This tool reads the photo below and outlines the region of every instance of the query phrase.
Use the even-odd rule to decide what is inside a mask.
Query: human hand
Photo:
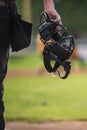
[[[53,0],[44,0],[44,10],[49,16],[49,17],[57,22],[60,22],[58,23],[62,24],[61,17],[60,16],[57,12],[55,8]]]
[[[45,13],[46,11],[49,17],[57,22],[60,22],[58,23],[62,24],[61,17],[60,16],[55,9],[56,8],[50,8],[52,9],[47,9],[46,8]]]

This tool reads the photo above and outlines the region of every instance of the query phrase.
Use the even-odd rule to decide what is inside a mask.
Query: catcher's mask
[[[67,78],[68,74],[70,73],[71,65],[70,61],[67,60],[70,58],[70,57],[73,51],[75,46],[73,38],[71,35],[67,35],[67,31],[65,30],[67,30],[64,26],[59,23],[54,21],[55,20],[50,19],[47,13],[46,12],[42,12],[41,14],[40,21],[40,25],[38,27],[38,31],[40,35],[40,37],[45,46],[44,48],[43,55],[43,60],[46,70],[51,73],[52,72],[58,72],[58,75],[63,79]],[[65,73],[62,77],[60,74],[59,69],[61,65],[64,69]],[[54,65],[51,64],[51,61],[54,61]]]

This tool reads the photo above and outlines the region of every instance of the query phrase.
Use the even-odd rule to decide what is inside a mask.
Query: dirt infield
[[[34,123],[34,124],[23,122],[7,122],[6,125],[6,130],[87,130],[87,122],[82,122],[84,121],[80,122],[82,121],[62,121],[58,122],[53,122],[39,123],[40,124]]]
[[[7,74],[7,77],[29,77],[27,76],[33,77],[38,76],[45,75],[49,76],[47,75],[51,76],[52,75],[45,70],[9,70]],[[83,69],[85,68],[81,69],[72,69],[70,73],[70,75],[74,74],[75,75],[83,74],[87,74],[87,68]]]

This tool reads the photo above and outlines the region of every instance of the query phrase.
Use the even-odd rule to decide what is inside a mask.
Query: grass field
[[[87,75],[85,74],[79,75],[70,75],[68,79],[64,80],[61,79],[57,77],[55,78],[50,77],[52,76],[48,76],[28,77],[7,77],[5,80],[5,93],[4,97],[6,109],[5,107],[5,114],[6,120],[24,120],[32,122],[40,122],[46,120],[56,120],[75,119],[87,119]],[[13,63],[11,58],[11,60],[9,63],[9,68],[14,69],[19,68],[23,69],[23,66],[27,69],[29,64],[27,60],[24,60],[24,63],[21,59],[20,62],[20,63],[16,64],[17,62],[15,59]],[[38,66],[40,64],[31,60],[30,59],[32,65],[30,65],[30,69],[35,67],[36,69]],[[35,58],[36,61],[39,61],[39,58]],[[20,67],[20,64],[21,64],[22,67]],[[27,62],[27,66],[26,64]]]
[[[18,56],[13,55],[11,56],[9,61],[8,68],[10,70],[12,70],[23,69],[21,70],[25,69],[23,70],[28,69],[37,69],[41,63],[42,62],[42,58],[38,53],[34,52],[33,53],[29,53],[22,56],[23,55],[16,55]]]

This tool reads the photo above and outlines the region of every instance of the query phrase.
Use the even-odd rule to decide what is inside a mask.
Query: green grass
[[[12,70],[23,69],[37,69],[41,62],[42,62],[42,58],[40,56],[37,52],[33,52],[31,53],[27,53],[29,54],[15,56],[15,55],[10,56],[8,65],[8,69]]]
[[[4,97],[5,103],[5,114],[6,120],[24,120],[32,122],[40,122],[46,120],[56,120],[75,119],[87,119],[87,75],[80,75],[78,76],[74,75],[70,75],[68,79],[64,80],[61,79],[57,77],[55,78],[44,76],[21,78],[6,78],[5,83],[5,93]]]
[[[71,74],[66,80],[63,80],[58,77],[54,78],[50,76],[27,77],[7,77],[4,82],[5,86],[5,93],[4,97],[5,105],[5,114],[6,120],[24,120],[32,122],[40,122],[46,120],[56,120],[75,119],[87,119],[87,75],[80,75],[76,76]],[[8,66],[8,70],[25,70],[30,69],[34,70],[38,68],[42,63],[42,58],[35,52],[22,56],[16,56],[18,57],[12,56],[10,57]],[[76,68],[80,67],[77,61],[72,64]]]

